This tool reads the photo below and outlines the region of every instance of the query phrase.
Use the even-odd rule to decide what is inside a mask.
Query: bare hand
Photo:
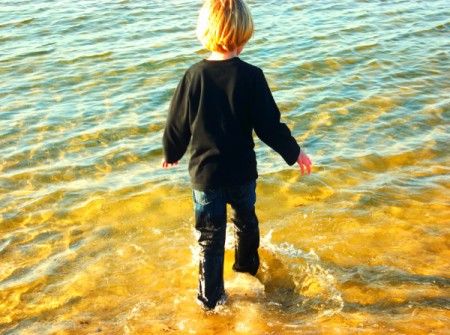
[[[311,167],[312,163],[308,156],[302,151],[300,151],[299,158],[298,156],[297,162],[300,168],[300,169],[302,176],[305,172],[305,168],[306,166],[307,173],[310,174],[311,172]]]
[[[171,163],[167,163],[164,158],[163,158],[161,162],[162,168],[168,168],[172,167],[179,164],[178,163],[178,162]]]

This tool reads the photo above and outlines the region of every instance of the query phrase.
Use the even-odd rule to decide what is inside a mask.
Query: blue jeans
[[[256,193],[256,180],[246,184],[230,187],[226,187],[203,191],[193,190],[193,194],[195,218],[195,228],[198,234],[198,241],[200,248],[199,283],[198,299],[206,308],[213,309],[218,302],[224,300],[225,294],[223,277],[224,255],[224,249],[226,234],[226,205],[230,204],[232,209],[231,218],[234,224],[235,238],[235,261],[232,269],[238,272],[245,272],[255,275],[259,267],[258,247],[260,239],[258,221],[255,211]]]

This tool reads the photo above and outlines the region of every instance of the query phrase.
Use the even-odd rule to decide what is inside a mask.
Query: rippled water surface
[[[2,1],[0,5],[0,334],[413,334],[450,334],[450,160],[448,155],[450,108],[450,12],[447,1],[250,1],[257,31],[240,58],[263,68],[285,121],[314,163],[313,174],[303,177],[263,143],[256,142],[259,172],[257,212],[262,232],[261,268],[256,279],[232,273],[233,240],[227,242],[225,277],[229,303],[215,314],[204,314],[196,304],[197,258],[186,156],[172,171],[160,169],[162,132],[171,95],[186,68],[207,55],[195,37],[195,23],[201,1],[152,0],[112,1]]]

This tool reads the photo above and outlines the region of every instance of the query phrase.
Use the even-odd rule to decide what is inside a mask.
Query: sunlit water
[[[120,1],[1,1],[0,6],[0,334],[450,334],[450,167],[449,150],[450,134],[450,13],[447,1],[249,1],[255,18],[256,32],[241,58],[263,68],[285,120],[314,163],[313,175],[303,177],[266,146],[257,141],[259,173],[257,210],[262,232],[261,268],[256,279],[232,273],[233,240],[227,242],[225,277],[229,302],[214,314],[204,313],[195,303],[198,264],[186,157],[171,171],[160,169],[162,132],[171,95],[186,67],[206,56],[195,36],[196,17],[201,1],[152,0]]]

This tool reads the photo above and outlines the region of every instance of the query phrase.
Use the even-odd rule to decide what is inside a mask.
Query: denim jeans
[[[256,180],[252,182],[237,186],[220,188],[202,191],[193,190],[193,194],[195,217],[195,228],[198,234],[198,241],[200,248],[199,283],[198,299],[207,309],[212,309],[225,298],[223,274],[224,258],[224,249],[226,234],[226,224],[227,218],[226,205],[231,204],[231,219],[234,223],[235,241],[235,261],[232,269],[237,272],[245,272],[255,275],[259,266],[258,250],[260,237],[259,233],[258,220],[255,213],[256,191]]]

